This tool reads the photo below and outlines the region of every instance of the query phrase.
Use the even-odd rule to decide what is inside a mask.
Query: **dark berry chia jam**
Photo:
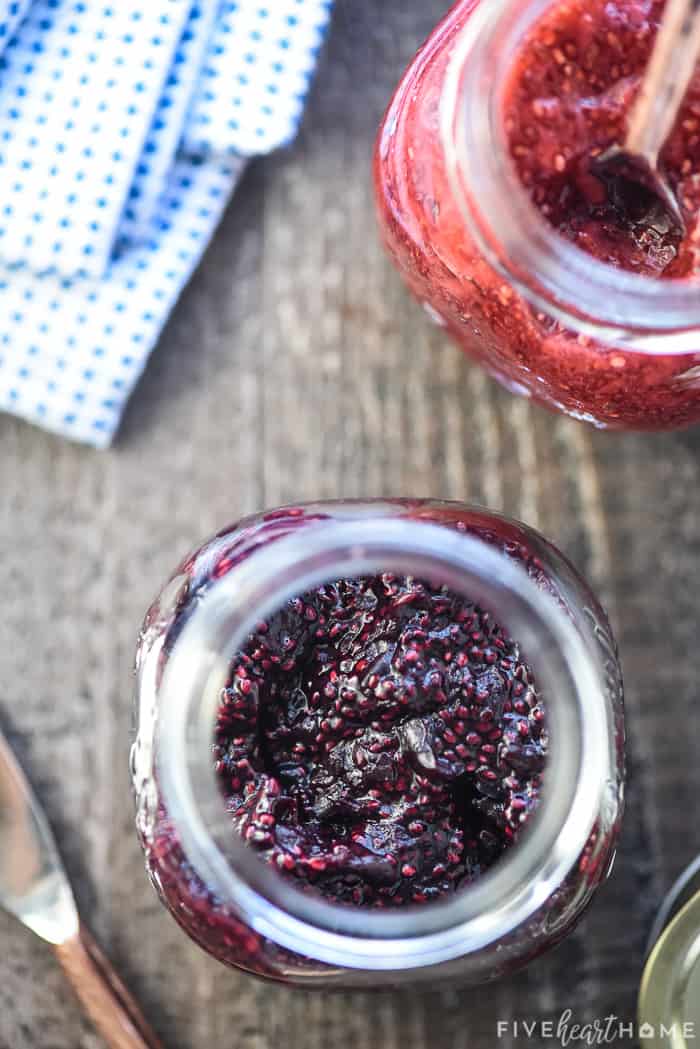
[[[385,573],[371,578],[341,579],[295,599],[257,629],[234,662],[218,715],[214,750],[216,769],[234,827],[267,862],[334,901],[377,907],[432,900],[462,888],[491,866],[515,841],[538,800],[547,747],[544,711],[517,642],[508,637],[488,613],[446,588]]]
[[[664,0],[570,0],[553,4],[526,37],[507,86],[504,115],[511,153],[522,181],[537,208],[557,230],[583,250],[612,265],[656,277],[686,277],[698,274],[700,234],[698,219],[700,211],[700,73],[693,78],[675,127],[659,158],[683,209],[687,228],[684,236],[673,227],[658,200],[637,185],[617,179],[605,182],[597,175],[594,160],[609,146],[624,140],[627,114],[649,57],[665,4]]]
[[[610,868],[622,812],[623,734],[621,681],[614,643],[603,611],[584,581],[545,539],[518,522],[463,504],[414,500],[311,503],[259,513],[221,531],[182,562],[145,615],[137,650],[137,730],[131,768],[137,804],[137,826],[150,878],[171,915],[196,942],[223,963],[263,976],[307,986],[373,987],[446,978],[476,984],[510,972],[561,940],[577,921]],[[324,576],[332,581],[311,588],[308,580]],[[233,636],[246,638],[230,657]],[[479,605],[462,595],[479,593]]]

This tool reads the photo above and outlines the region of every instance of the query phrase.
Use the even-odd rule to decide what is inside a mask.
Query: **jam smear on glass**
[[[272,866],[333,901],[377,907],[429,901],[454,892],[487,870],[515,840],[537,804],[547,749],[546,715],[517,643],[506,635],[489,613],[450,590],[408,577],[384,575],[335,581],[294,599],[256,629],[234,661],[218,714],[214,750],[216,772],[236,831]]]

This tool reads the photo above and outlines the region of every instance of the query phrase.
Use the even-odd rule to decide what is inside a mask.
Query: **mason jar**
[[[584,581],[552,545],[525,525],[490,512],[456,503],[413,500],[316,503],[285,507],[249,517],[221,531],[182,562],[148,611],[139,637],[136,664],[136,734],[131,757],[137,828],[151,881],[171,915],[196,942],[220,961],[261,976],[310,986],[378,986],[446,980],[477,984],[511,971],[560,941],[574,925],[611,868],[622,813],[624,752],[621,674],[607,617]],[[330,899],[264,861],[233,827],[215,770],[213,746],[217,718],[234,663],[256,627],[323,584],[379,576],[385,579],[429,580],[479,607],[505,630],[531,668],[546,718],[548,746],[538,803],[516,841],[480,876],[438,899],[392,907],[359,906]],[[464,639],[449,655],[461,667],[469,663]],[[488,726],[490,739],[505,741],[497,716]],[[495,768],[503,755],[498,743],[491,746]],[[517,681],[502,710],[523,691]]]
[[[411,290],[434,320],[496,379],[511,391],[601,428],[672,429],[700,420],[700,299],[696,273],[680,279],[661,279],[602,261],[559,233],[534,205],[516,169],[504,120],[504,107],[525,38],[540,19],[557,8],[551,0],[459,0],[425,43],[402,78],[380,128],[375,152],[375,182],[380,225],[385,245]],[[605,84],[581,100],[581,110],[606,105],[620,123],[619,97],[628,98],[641,70],[628,68],[616,53],[607,63]],[[644,21],[645,49],[651,48],[650,6],[623,2],[607,6],[617,34],[626,17]],[[555,153],[554,130],[539,145],[555,155],[550,161],[566,171],[566,150]],[[680,131],[684,137],[671,159],[687,166],[679,151],[687,139],[692,156],[694,131]],[[558,120],[575,137],[577,113]],[[544,97],[538,103],[542,112],[564,100]],[[558,50],[555,57],[539,60],[566,63],[569,57]],[[698,113],[697,86],[689,106]],[[595,38],[590,50],[609,45]],[[690,115],[687,126],[697,125],[697,115]],[[595,19],[602,3],[586,18]]]

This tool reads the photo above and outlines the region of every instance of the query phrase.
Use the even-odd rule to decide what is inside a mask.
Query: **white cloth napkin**
[[[170,311],[213,232],[248,157],[275,149],[294,138],[333,0],[59,0],[0,1],[0,407],[69,437],[103,448],[110,443],[127,400]]]

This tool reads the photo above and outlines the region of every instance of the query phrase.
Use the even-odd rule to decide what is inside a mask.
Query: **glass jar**
[[[611,867],[622,810],[623,774],[622,686],[615,646],[605,614],[572,566],[543,537],[513,520],[456,503],[392,500],[306,504],[252,516],[221,532],[182,563],[147,613],[137,646],[137,734],[132,750],[132,773],[137,805],[137,826],[151,880],[171,914],[191,937],[220,961],[260,975],[305,985],[371,986],[451,978],[474,984],[515,969],[561,939],[572,927]],[[388,571],[439,582],[488,610],[521,646],[546,701],[550,745],[540,803],[517,841],[492,868],[448,898],[402,908],[400,913],[330,902],[300,888],[259,859],[232,827],[213,769],[212,746],[216,713],[233,657],[256,623],[320,583]]]
[[[504,93],[517,51],[528,28],[551,6],[551,0],[459,0],[426,42],[403,77],[380,128],[375,155],[375,178],[380,224],[385,244],[407,283],[433,319],[509,390],[603,428],[670,429],[700,420],[700,298],[697,279],[660,280],[619,269],[585,253],[556,232],[532,205],[509,157],[502,115]]]

